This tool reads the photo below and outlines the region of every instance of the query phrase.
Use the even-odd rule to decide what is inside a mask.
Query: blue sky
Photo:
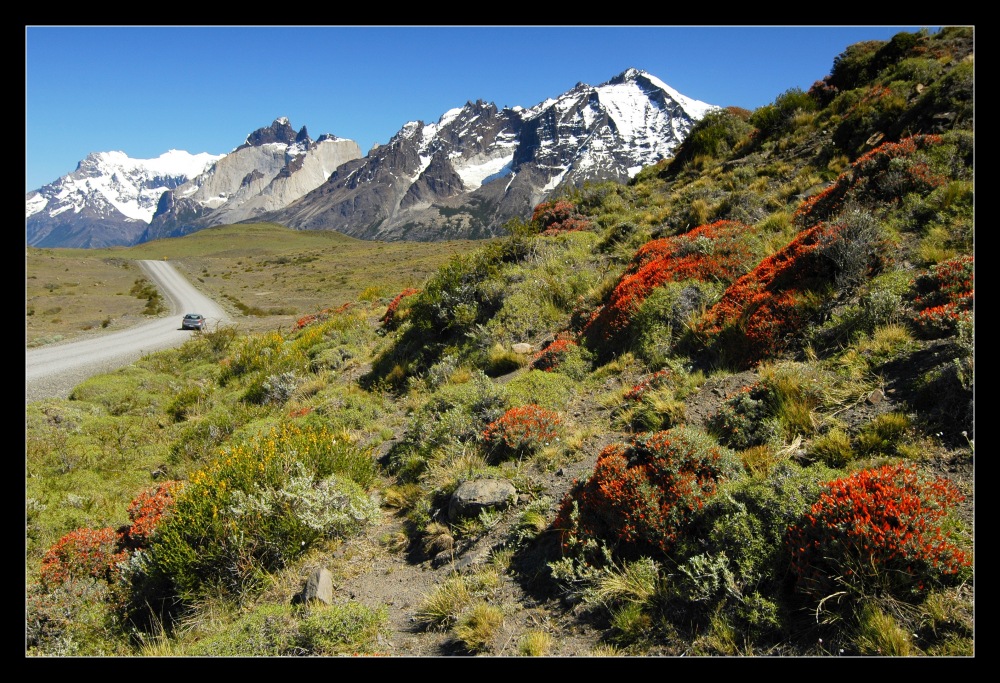
[[[533,106],[582,82],[597,86],[630,67],[647,71],[686,96],[715,105],[756,109],[792,87],[806,89],[830,72],[835,57],[856,41],[890,39],[896,32],[920,30],[915,26],[605,26],[601,27],[449,26],[230,26],[25,26],[25,161],[26,193],[69,173],[90,152],[120,151],[135,159],[152,159],[172,149],[223,155],[243,143],[248,134],[284,116],[296,130],[306,126],[313,140],[325,133],[355,140],[365,155],[374,143],[384,144],[409,121],[435,122],[448,110],[478,99],[504,106]]]

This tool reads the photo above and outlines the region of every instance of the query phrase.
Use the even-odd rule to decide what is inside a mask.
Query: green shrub
[[[953,439],[962,431],[972,436],[974,429],[974,358],[970,355],[962,355],[925,373],[914,382],[915,395],[913,401],[914,407],[921,412],[925,429],[938,430]]]
[[[532,369],[519,374],[506,384],[506,391],[510,404],[515,405],[536,404],[546,409],[560,411],[565,409],[570,403],[578,389],[578,382],[566,374],[555,372],[547,372],[536,369]]]
[[[36,584],[27,586],[25,609],[25,655],[29,657],[98,657],[127,656],[131,654],[121,641],[119,628],[107,607],[108,585],[103,579],[82,578],[67,580],[47,590]]]
[[[238,379],[243,379],[250,387],[248,391],[260,390],[264,382],[271,376],[284,371],[292,371],[305,365],[306,358],[301,352],[297,353],[291,345],[286,345],[284,336],[277,331],[259,334],[252,334],[238,338],[229,348],[229,356],[222,361],[222,371],[218,382],[224,387]]]
[[[185,602],[199,598],[212,585],[238,596],[257,587],[263,572],[279,569],[308,549],[317,540],[353,533],[378,515],[378,506],[364,493],[375,478],[375,464],[369,452],[352,444],[346,437],[320,429],[285,425],[228,447],[205,468],[193,474],[176,502],[174,512],[161,526],[150,547],[148,556],[130,579],[137,588],[131,602],[140,607],[148,600],[154,608],[158,602],[175,596]],[[148,595],[147,591],[167,591],[167,595]]]
[[[803,515],[819,494],[821,478],[831,475],[830,470],[821,467],[805,468],[786,461],[771,468],[765,476],[737,478],[723,483],[718,493],[693,513],[690,527],[675,547],[673,556],[681,569],[670,587],[672,606],[703,622],[712,614],[725,614],[731,624],[754,639],[781,629],[787,616],[781,607],[782,581],[790,561],[785,542],[787,527]]]
[[[307,654],[298,649],[298,625],[294,608],[288,605],[262,605],[256,607],[233,623],[228,625],[188,648],[187,653],[192,656],[231,657],[271,657]]]
[[[487,425],[500,417],[508,407],[508,392],[505,386],[496,384],[480,370],[472,374],[471,380],[460,384],[443,384],[408,419],[402,439],[389,450],[387,461],[389,470],[406,481],[413,481],[423,472],[435,452],[445,448],[477,443]]]
[[[734,395],[727,398],[724,404],[708,418],[706,425],[709,432],[722,443],[733,449],[742,450],[755,446],[764,445],[776,440],[783,431],[777,417],[777,397],[771,387],[761,382],[744,387]]]
[[[679,371],[665,368],[654,373],[625,392],[620,405],[612,411],[612,426],[632,431],[658,431],[672,428],[684,422],[685,414],[685,403],[677,397],[677,390],[683,392],[684,379]]]
[[[197,407],[206,397],[208,392],[205,387],[198,385],[194,385],[186,388],[177,393],[174,397],[165,407],[165,412],[176,422],[181,422],[187,418],[193,407]]]
[[[632,347],[637,356],[651,365],[661,365],[676,353],[677,342],[685,334],[689,322],[704,310],[707,305],[717,300],[722,290],[718,283],[690,280],[682,282],[667,282],[653,290],[639,306],[632,318],[631,329],[635,340]]]
[[[311,609],[306,617],[299,622],[297,645],[307,653],[316,656],[339,656],[384,654],[384,639],[388,636],[389,618],[387,605],[381,605],[374,608],[354,602],[340,604]]]
[[[679,147],[670,166],[670,173],[675,174],[682,168],[698,157],[725,158],[748,139],[753,127],[747,120],[747,112],[734,106],[709,112],[693,126]],[[707,221],[693,223],[699,225]]]
[[[803,112],[815,111],[818,107],[818,102],[808,93],[803,91],[794,86],[777,97],[773,104],[763,106],[755,110],[749,117],[749,124],[758,130],[757,140],[771,139],[783,132],[787,132],[796,114]]]

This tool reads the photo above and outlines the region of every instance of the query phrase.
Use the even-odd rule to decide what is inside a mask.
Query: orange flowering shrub
[[[562,502],[553,527],[561,530],[564,551],[585,550],[595,542],[603,543],[619,557],[628,558],[652,552],[669,554],[697,510],[716,493],[719,483],[738,472],[738,461],[731,450],[719,445],[704,432],[682,426],[670,430],[640,435],[627,444],[620,443],[609,445],[600,453],[591,478],[575,484]]]
[[[925,337],[940,337],[955,333],[960,322],[971,320],[974,300],[974,256],[969,255],[954,258],[936,265],[928,272],[917,277],[913,282],[913,287],[916,293],[913,304],[918,311],[913,320],[919,330]]]
[[[726,351],[732,362],[748,366],[786,348],[787,340],[802,328],[805,322],[801,305],[805,292],[821,286],[835,277],[836,271],[834,262],[822,257],[822,249],[838,238],[843,226],[821,223],[802,232],[784,248],[763,260],[755,269],[738,279],[727,289],[718,303],[708,310],[695,327],[695,332],[710,346],[723,339],[727,342]]]
[[[624,394],[623,398],[627,401],[639,401],[645,393],[651,389],[658,388],[666,384],[670,378],[672,373],[669,369],[661,369],[651,375],[645,380],[633,386]]]
[[[95,529],[79,528],[65,535],[48,550],[43,557],[39,576],[43,587],[52,588],[70,579],[93,578],[111,580],[115,574],[117,564],[127,559],[127,552],[120,550],[121,535],[112,528]]]
[[[542,235],[552,235],[560,233],[582,230],[590,227],[591,223],[584,215],[578,212],[576,206],[571,202],[562,200],[552,202],[540,203],[535,207],[532,218],[532,222],[538,225]]]
[[[326,308],[315,314],[309,314],[297,320],[295,329],[300,330],[314,323],[324,321],[328,319],[333,315],[341,313],[345,311],[352,305],[348,302],[335,309],[333,308]]]
[[[497,458],[502,460],[511,457],[520,457],[533,453],[559,438],[562,430],[562,420],[557,412],[548,410],[534,404],[508,409],[501,417],[489,424],[482,434],[484,442]]]
[[[406,288],[392,300],[388,306],[386,311],[380,321],[385,325],[393,325],[397,323],[396,319],[396,312],[401,302],[404,298],[418,294],[421,290],[414,288]]]
[[[130,549],[145,548],[162,520],[170,513],[175,503],[175,496],[182,486],[180,481],[167,481],[141,493],[129,504],[128,515],[132,525],[126,527],[122,535],[122,545]]]
[[[599,346],[620,336],[629,328],[632,318],[642,303],[655,288],[671,281],[693,280],[731,282],[748,268],[753,259],[747,238],[750,227],[735,221],[723,220],[701,226],[685,234],[650,241],[638,250],[605,305],[595,311],[581,332],[590,343]]]
[[[551,371],[558,367],[566,355],[573,347],[577,346],[576,342],[566,337],[559,336],[539,352],[533,357],[532,364],[534,368],[546,371]]]
[[[859,471],[847,477],[822,484],[825,490],[799,523],[788,528],[786,544],[791,554],[791,569],[797,580],[797,590],[819,598],[843,587],[840,582],[921,593],[934,583],[941,583],[954,578],[971,565],[971,560],[950,540],[950,533],[943,531],[940,522],[963,497],[947,479],[924,477],[904,463]]]
[[[161,522],[173,507],[176,493],[182,484],[178,481],[168,481],[142,492],[132,500],[128,508],[128,515],[131,523],[117,530],[110,528],[99,529],[79,528],[65,535],[47,551],[42,560],[40,578],[43,585],[52,588],[70,579],[89,578],[103,579],[111,582],[117,574],[117,564],[127,560],[131,551],[148,547],[150,540]]]
[[[942,141],[939,135],[916,135],[897,142],[887,142],[861,156],[825,190],[803,201],[793,214],[793,223],[807,228],[835,216],[848,202],[869,203],[876,201],[901,201],[904,195],[911,192],[927,192],[946,182],[947,177],[933,173],[927,162],[919,157],[917,152]]]

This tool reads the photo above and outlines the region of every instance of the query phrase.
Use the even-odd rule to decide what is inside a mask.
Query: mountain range
[[[533,207],[554,193],[589,182],[626,181],[644,167],[670,157],[697,120],[718,107],[683,96],[651,74],[632,67],[597,87],[580,83],[567,92],[530,107],[503,108],[478,100],[444,113],[436,123],[407,122],[387,144],[374,146],[363,158],[356,142],[327,134],[313,141],[304,127],[296,133],[285,117],[250,134],[241,146],[222,156],[172,151],[154,160],[133,160],[119,152],[90,154],[74,172],[26,195],[26,239],[29,246],[87,248],[137,244],[155,239],[179,236],[217,225],[267,221],[302,230],[331,230],[362,239],[424,241],[485,238],[501,234],[503,224],[513,218],[530,218]]]

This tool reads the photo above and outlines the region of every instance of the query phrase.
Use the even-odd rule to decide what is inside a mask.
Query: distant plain
[[[26,249],[26,346],[32,347],[130,326],[147,318],[147,300],[136,285],[146,279],[134,261],[145,259],[169,259],[194,285],[227,309],[243,332],[291,327],[299,317],[359,300],[390,299],[407,287],[418,287],[443,264],[456,255],[466,253],[483,246],[484,241],[412,242],[370,242],[327,231],[297,231],[274,224],[244,224],[206,229],[183,237],[155,241],[131,247],[95,249]],[[158,315],[169,314],[169,302],[164,302],[166,309]]]

